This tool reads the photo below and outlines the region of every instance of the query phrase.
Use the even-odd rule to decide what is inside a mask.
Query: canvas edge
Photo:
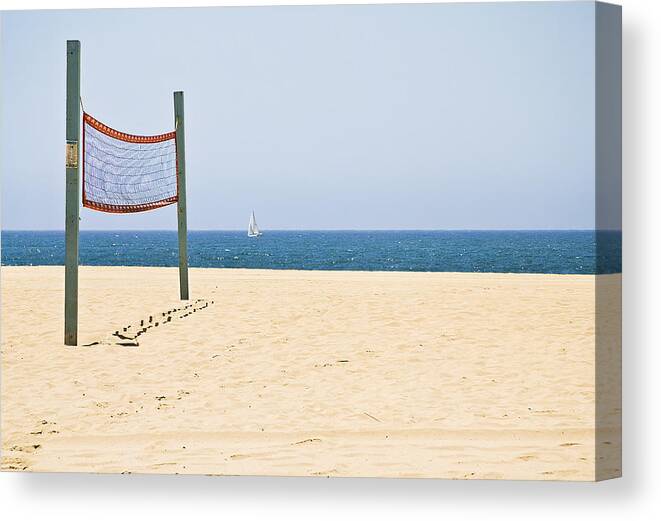
[[[600,230],[622,231],[622,8],[618,5],[595,2],[595,229]],[[622,275],[596,275],[595,280],[595,481],[622,477]],[[597,235],[596,248],[597,259],[608,255],[604,237]]]

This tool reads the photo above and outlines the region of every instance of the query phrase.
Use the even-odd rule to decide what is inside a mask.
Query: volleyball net
[[[128,213],[148,211],[178,202],[176,132],[150,136],[133,135],[118,131],[105,125],[88,114],[83,112],[83,177],[82,200],[83,206],[95,210],[113,213]]]

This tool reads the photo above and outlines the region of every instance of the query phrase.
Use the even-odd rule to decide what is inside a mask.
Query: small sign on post
[[[67,141],[66,146],[66,168],[78,168],[78,143],[75,141]]]

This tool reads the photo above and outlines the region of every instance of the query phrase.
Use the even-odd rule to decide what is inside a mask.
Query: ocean
[[[529,273],[589,274],[621,272],[621,231],[584,231],[267,231],[260,238],[248,238],[244,231],[189,231],[189,266],[194,267],[329,270]],[[80,231],[80,264],[95,266],[178,266],[177,231]],[[64,265],[64,233],[60,231],[1,231],[1,265]]]

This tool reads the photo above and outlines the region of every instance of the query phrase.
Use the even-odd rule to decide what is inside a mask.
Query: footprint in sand
[[[237,460],[249,458],[252,456],[248,454],[234,454],[230,456],[230,459]]]
[[[29,466],[26,461],[20,458],[15,458],[3,457],[2,462],[2,467],[1,465],[2,470],[13,471],[23,471],[28,470]]]
[[[519,456],[517,459],[524,461],[528,461],[533,460],[538,458],[534,455],[522,455],[524,456]]]
[[[41,444],[31,444],[33,445],[19,446],[13,446],[8,450],[15,452],[21,452],[32,453],[41,448]]]

